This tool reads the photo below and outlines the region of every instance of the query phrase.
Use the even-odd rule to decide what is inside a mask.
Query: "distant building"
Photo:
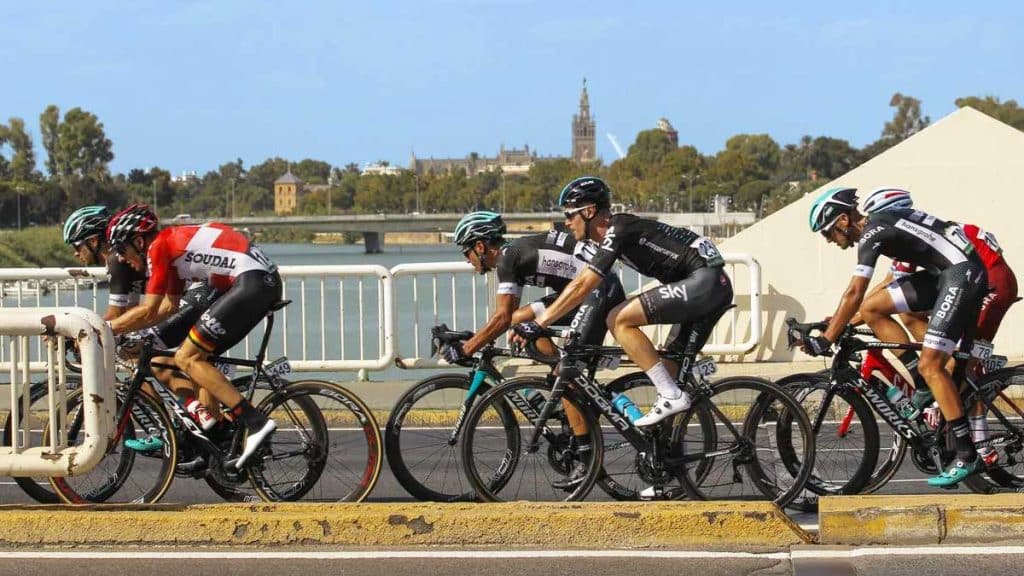
[[[369,175],[389,175],[393,176],[398,175],[403,171],[399,167],[381,163],[376,163],[372,164],[366,164],[360,174]]]
[[[303,182],[291,172],[289,166],[288,171],[274,182],[274,191],[275,213],[279,215],[291,214],[295,211],[298,198],[303,190]]]
[[[572,159],[578,164],[594,162],[597,158],[596,153],[596,121],[591,117],[588,92],[586,86],[586,80],[584,79],[579,105],[579,112],[573,116],[572,129],[573,133],[572,142]]]
[[[671,141],[674,146],[678,146],[678,132],[673,127],[667,118],[660,118],[657,123],[657,128],[666,134],[667,138]]]
[[[180,176],[171,176],[171,182],[177,184],[183,184],[191,182],[197,182],[200,180],[198,176],[196,171],[183,171]]]
[[[506,149],[503,144],[495,157],[486,157],[473,153],[461,158],[419,158],[415,154],[411,155],[409,169],[420,175],[431,174],[449,174],[457,170],[464,170],[467,175],[471,177],[479,173],[500,169],[507,174],[526,174],[536,161],[565,159],[565,156],[552,156],[538,157],[537,152],[526,145],[521,149]],[[596,124],[590,113],[589,99],[585,80],[581,94],[578,113],[573,116],[572,159],[578,163],[588,163],[596,160]]]

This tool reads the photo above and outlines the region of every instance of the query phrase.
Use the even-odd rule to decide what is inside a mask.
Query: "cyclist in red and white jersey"
[[[186,281],[206,281],[223,294],[200,317],[175,355],[175,363],[194,381],[231,409],[233,415],[243,421],[249,431],[244,450],[234,465],[239,469],[276,428],[276,423],[254,408],[208,360],[209,356],[222,353],[238,343],[265,315],[282,296],[282,284],[275,265],[241,233],[223,224],[171,227],[158,232],[156,215],[146,205],[132,205],[111,218],[106,232],[110,244],[135,270],[146,270],[148,277],[143,303],[110,323],[115,334],[125,333],[154,325],[175,310]]]

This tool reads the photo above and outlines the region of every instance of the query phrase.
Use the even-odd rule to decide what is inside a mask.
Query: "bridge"
[[[237,228],[299,227],[317,232],[357,232],[363,235],[366,253],[380,253],[384,247],[383,234],[390,232],[451,232],[464,213],[412,213],[407,214],[373,214],[298,216],[262,216],[231,218],[174,218],[166,222],[175,225],[201,224],[214,221],[225,223]],[[667,213],[648,212],[637,215],[701,231],[713,226],[745,226],[755,222],[756,216],[751,212]],[[501,214],[512,232],[534,232],[548,229],[565,221],[561,212],[537,212],[517,213],[513,212]]]

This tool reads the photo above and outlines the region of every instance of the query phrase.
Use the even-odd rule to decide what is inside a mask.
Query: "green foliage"
[[[54,266],[67,267],[80,265],[70,247],[62,242],[60,228],[56,226],[45,227],[39,226],[19,231],[0,232],[0,267],[45,267]]]
[[[1008,100],[1002,103],[999,98],[994,96],[986,96],[982,98],[971,96],[973,97],[959,98],[955,101],[957,107],[969,106],[992,117],[1018,129],[1024,131],[1024,108],[1019,107],[1018,103],[1014,100]]]

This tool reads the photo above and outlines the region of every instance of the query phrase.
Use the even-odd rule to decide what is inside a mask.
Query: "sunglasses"
[[[567,220],[571,219],[578,214],[587,208],[588,208],[592,205],[588,205],[580,207],[571,209],[563,212],[564,218]]]
[[[71,244],[75,251],[79,251],[85,244],[85,240],[78,240],[80,241],[75,241],[71,243]]]

